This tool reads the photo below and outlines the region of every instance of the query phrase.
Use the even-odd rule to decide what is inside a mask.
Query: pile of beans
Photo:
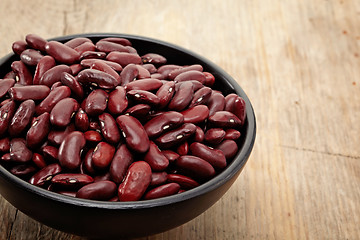
[[[20,57],[11,64],[11,71],[0,79],[0,163],[13,174],[37,186],[59,193],[80,198],[110,201],[135,201],[159,198],[183,192],[198,186],[212,178],[222,171],[237,153],[241,129],[246,118],[245,101],[234,93],[224,96],[221,92],[211,88],[216,78],[199,64],[182,66],[168,63],[165,57],[156,53],[147,53],[140,56],[128,39],[108,37],[93,43],[89,38],[78,37],[66,42],[48,41],[34,34],[29,34],[24,41],[15,41],[12,46],[13,52]]]

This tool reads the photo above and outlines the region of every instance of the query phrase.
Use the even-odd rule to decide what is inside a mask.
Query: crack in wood
[[[13,227],[17,217],[18,211],[18,209],[16,209],[14,219],[11,225],[10,230],[8,235],[7,240],[10,240],[12,233]]]
[[[360,156],[348,155],[349,154],[336,153],[325,151],[321,151],[313,149],[307,148],[303,148],[294,146],[284,145],[279,145],[280,147],[302,151],[317,153],[333,156],[338,157],[342,157],[354,159],[360,159]]]

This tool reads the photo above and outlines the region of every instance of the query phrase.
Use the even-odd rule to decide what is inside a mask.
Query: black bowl
[[[186,49],[161,41],[143,37],[121,34],[81,34],[61,37],[51,39],[63,42],[76,37],[87,37],[95,41],[105,37],[121,37],[129,39],[140,55],[150,52],[158,53],[165,56],[169,63],[182,65],[201,64],[205,71],[212,73],[216,79],[216,84],[214,88],[220,90],[226,95],[230,93],[236,93],[245,100],[247,108],[247,116],[242,131],[238,153],[226,169],[214,178],[196,188],[180,194],[153,200],[130,202],[110,202],[79,199],[62,195],[31,185],[10,173],[4,167],[0,166],[0,194],[15,207],[25,214],[38,221],[55,229],[74,234],[93,238],[140,237],[165,231],[183,224],[191,220],[205,211],[221,198],[238,177],[248,159],[254,145],[256,130],[255,116],[251,103],[242,89],[233,78],[212,62]],[[0,78],[10,71],[10,63],[18,58],[13,54],[9,54],[0,60]]]

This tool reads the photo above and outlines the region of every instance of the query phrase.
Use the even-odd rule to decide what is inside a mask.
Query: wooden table
[[[206,212],[195,219],[173,230],[143,239],[349,239],[360,239],[360,81],[360,2],[353,0],[322,1],[306,0],[243,0],[209,1],[203,0],[159,1],[94,1],[76,0],[50,1],[2,0],[0,4],[0,33],[1,39],[0,56],[10,53],[12,41],[23,39],[27,33],[35,33],[45,38],[77,33],[106,32],[126,33],[146,36],[174,43],[198,53],[215,62],[236,79],[248,95],[256,112],[258,128],[255,147],[243,172],[225,196]],[[31,219],[15,209],[7,201],[0,197],[0,239],[83,239],[47,227]]]

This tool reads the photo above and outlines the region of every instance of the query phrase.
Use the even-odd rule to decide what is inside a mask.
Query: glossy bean
[[[61,83],[70,88],[71,91],[77,99],[82,99],[84,94],[83,88],[76,78],[69,73],[65,72],[64,71],[61,75],[60,79]]]
[[[139,72],[138,77],[138,79],[151,78],[151,75],[149,71],[144,67],[142,66],[144,65],[136,65],[137,68]],[[156,69],[155,70],[156,72]]]
[[[147,152],[144,157],[144,161],[146,161],[150,166],[153,172],[154,171],[163,171],[167,168],[169,164],[169,160],[163,155],[157,145],[152,141],[150,141],[150,146],[148,151]]]
[[[75,127],[80,131],[84,132],[88,130],[90,124],[88,116],[85,111],[80,108],[75,115]]]
[[[226,111],[219,111],[215,113],[208,118],[208,121],[211,126],[221,128],[238,128],[241,126],[241,122],[239,118],[237,116],[230,112]]]
[[[10,139],[7,137],[3,138],[1,138],[0,141],[0,152],[9,152],[10,150]]]
[[[89,38],[83,37],[76,37],[78,38],[74,38],[64,43],[64,45],[65,45],[71,48],[75,48],[86,42],[92,43],[92,42]]]
[[[98,169],[106,169],[110,164],[114,155],[115,151],[115,147],[106,142],[100,142],[96,147],[93,152],[92,156],[92,160],[93,166],[97,168]]]
[[[125,115],[129,115],[134,117],[138,119],[140,122],[143,118],[144,120],[148,115],[151,108],[151,106],[147,104],[137,104],[132,107],[128,108],[125,112]]]
[[[103,89],[96,89],[89,94],[85,101],[84,111],[90,116],[96,116],[103,113],[107,107],[108,92],[107,94]]]
[[[170,163],[173,162],[175,162],[180,156],[179,154],[173,151],[169,150],[163,150],[161,151],[164,156],[167,157]]]
[[[151,177],[152,173],[151,168],[147,162],[141,161],[133,162],[128,169],[127,173],[123,182],[119,186],[118,191],[119,201],[135,201],[140,200],[143,195],[148,187],[151,181]]]
[[[150,63],[156,65],[161,65],[166,64],[167,60],[165,57],[159,54],[153,53],[148,53],[142,56],[141,57],[143,63]]]
[[[10,171],[11,173],[20,178],[25,179],[29,177],[34,173],[35,173],[37,169],[33,166],[28,164],[19,164],[21,165],[17,165],[11,168]]]
[[[182,82],[192,80],[196,80],[202,83],[204,83],[206,79],[205,80],[205,76],[202,72],[194,70],[190,70],[182,73],[175,77],[174,80],[177,84],[177,82]]]
[[[101,59],[95,58],[83,59],[80,63],[83,67],[88,68],[90,68],[92,64],[96,61],[101,61],[105,63],[115,70],[115,71],[119,72],[123,70],[122,66],[120,64],[113,62]]]
[[[41,154],[37,153],[33,153],[32,160],[33,163],[40,169],[44,168],[47,166],[47,162],[46,164],[44,157]]]
[[[102,141],[103,138],[102,137],[100,133],[96,131],[92,130],[91,130],[84,132],[84,136],[87,142],[96,144],[101,141]]]
[[[190,123],[184,123],[183,125],[175,129],[165,133],[161,135],[157,138],[156,137],[155,142],[160,148],[164,149],[167,149],[179,144],[187,139],[195,133],[196,127],[194,124]]]
[[[208,100],[207,105],[209,109],[209,116],[210,116],[219,111],[223,111],[225,107],[225,98],[221,93],[216,91],[212,91],[212,93]]]
[[[25,139],[21,138],[12,138],[10,142],[10,157],[12,161],[19,163],[23,163],[30,162],[32,158],[32,151],[27,148]]]
[[[76,112],[79,108],[79,105],[75,99],[71,98],[65,98],[56,103],[56,104],[53,108],[50,113],[50,118],[51,124],[55,126],[64,128],[65,127],[70,123],[72,118]]]
[[[45,112],[49,112],[50,113],[54,106],[60,101],[71,96],[71,91],[69,87],[65,86],[61,86],[52,90],[46,98],[37,106],[36,107],[36,114],[40,115],[41,114]]]
[[[94,149],[92,148],[90,148],[85,154],[82,160],[81,167],[82,170],[83,168],[83,173],[87,173],[93,175],[96,173],[96,170],[93,165],[92,156]]]
[[[190,150],[192,154],[193,155],[198,157],[208,162],[216,169],[221,169],[225,168],[227,164],[225,156],[221,150],[215,149],[209,147],[201,143],[195,142],[190,145]]]
[[[12,45],[12,49],[15,54],[20,55],[24,50],[28,48],[28,46],[26,42],[22,40],[18,40],[20,41],[15,41]]]
[[[42,147],[42,153],[47,162],[56,162],[58,161],[58,157],[59,149],[56,147],[49,145],[45,145],[47,146]]]
[[[212,91],[212,89],[208,87],[202,87],[202,88],[195,92],[192,100],[189,106],[189,108],[199,105],[204,104],[206,104],[211,95]]]
[[[235,101],[234,101],[230,110],[230,112],[234,113],[240,120],[242,126],[245,122],[246,114],[246,104],[244,99],[239,96],[236,96]]]
[[[51,56],[57,61],[60,63],[69,64],[69,65],[74,63],[79,60],[80,56],[80,54],[75,50],[68,46],[56,41],[50,41],[46,43],[45,48],[46,52]]]
[[[39,51],[32,49],[26,49],[20,54],[20,58],[22,62],[29,66],[36,66],[43,56]]]
[[[36,85],[40,84],[40,80],[44,74],[46,72],[50,69],[54,67],[56,65],[55,60],[53,57],[47,55],[42,58],[41,58],[36,67],[33,79],[33,84]]]
[[[75,131],[75,127],[74,124],[70,124],[63,130],[64,129],[58,130],[54,130],[56,129],[51,130],[48,135],[48,141],[52,144],[58,146],[60,145],[63,140],[67,135],[73,131]]]
[[[111,42],[123,45],[124,46],[132,46],[131,42],[127,39],[118,37],[106,37],[108,38],[103,38],[100,40],[98,41],[104,41]]]
[[[39,84],[45,85],[49,87],[50,87],[55,83],[61,81],[62,72],[63,73],[73,74],[72,73],[72,71],[70,67],[62,64],[63,65],[58,65],[53,67],[45,72],[42,76],[39,82]]]
[[[169,73],[175,70],[183,68],[182,66],[173,64],[167,64],[160,66],[157,70],[158,73],[162,75],[166,78],[168,78]],[[172,80],[173,80],[173,78],[169,79]]]
[[[63,84],[61,82],[57,82],[55,83],[51,86],[50,90],[52,90],[58,87],[63,86]]]
[[[82,53],[80,57],[80,60],[87,59],[103,59],[105,58],[107,54],[105,52],[91,51],[86,51]]]
[[[78,198],[88,199],[95,200],[108,200],[112,198],[116,193],[117,187],[115,183],[111,181],[105,180],[104,181],[100,181],[88,184],[84,186],[77,191],[76,196]]]
[[[203,84],[206,86],[211,87],[213,86],[215,82],[215,78],[214,75],[208,72],[203,72],[203,73],[205,76],[205,80]]]
[[[40,100],[42,100],[46,98],[50,92],[50,88],[44,85],[30,85],[26,86],[18,87],[13,87],[9,89],[9,94],[12,99],[18,101],[23,101],[31,99],[35,101]]]
[[[53,163],[55,164],[51,164],[43,168],[31,177],[29,181],[32,184],[36,186],[43,186],[48,183],[50,183],[53,176],[61,172],[62,170],[61,166],[57,163]]]
[[[144,78],[146,79],[142,79],[134,81],[133,81],[125,85],[126,92],[127,91],[134,90],[138,90],[151,91],[158,90],[163,84],[160,80],[151,78]]]
[[[186,141],[182,143],[177,147],[177,152],[180,156],[185,155],[187,155],[189,150],[189,145],[187,141]]]
[[[9,89],[13,87],[15,83],[15,80],[13,79],[2,79],[4,80],[0,80],[0,98],[4,97],[7,93]]]
[[[95,51],[96,49],[95,45],[91,42],[85,42],[83,43],[73,49],[78,52],[80,55],[80,57],[82,53],[88,51]]]
[[[211,145],[215,145],[220,143],[224,138],[226,134],[225,130],[224,130],[221,128],[209,128],[205,133],[205,141]]]
[[[146,69],[150,74],[156,73],[157,71],[156,67],[152,64],[148,63],[147,64],[139,65],[137,65],[139,69],[139,67]]]
[[[102,61],[98,60],[100,61],[96,61],[91,65],[90,69],[93,69],[101,71],[106,73],[110,75],[116,79],[117,83],[117,85],[119,85],[121,80],[120,77],[120,75],[112,68],[108,65]]]
[[[236,140],[240,138],[241,134],[241,132],[235,129],[227,129],[226,132],[224,139],[229,140]]]
[[[127,66],[127,65],[132,63],[135,64],[140,64],[142,63],[141,58],[139,55],[126,52],[122,52],[114,51],[112,52],[111,52],[107,55],[106,60],[118,63],[119,64],[123,67]]]
[[[175,89],[175,83],[172,81],[171,81],[164,84],[160,87],[156,93],[156,94],[160,100],[158,106],[159,109],[162,109],[166,107],[172,98],[175,92],[174,87]]]
[[[30,34],[26,35],[25,39],[28,45],[29,46],[34,49],[39,50],[43,52],[45,52],[45,46],[47,42],[46,40],[39,36],[35,34]]]
[[[102,71],[97,70],[93,69],[85,69],[78,73],[77,78],[78,81],[83,84],[90,85],[94,85],[104,89],[111,89],[115,88],[118,84],[118,80],[116,79],[111,75]]]
[[[13,61],[11,65],[12,70],[16,75],[16,80],[19,84],[24,85],[32,85],[33,81],[32,75],[30,71],[25,64],[21,61]]]
[[[111,181],[111,177],[109,172],[107,171],[103,172],[101,172],[101,173],[95,176],[94,177],[94,182],[107,181]]]
[[[231,159],[235,156],[238,151],[238,147],[235,141],[233,140],[224,140],[223,142],[216,146],[214,147],[217,149],[221,150],[224,154],[227,160]]]
[[[70,69],[71,69],[74,76],[76,76],[80,71],[84,69],[83,65],[82,67],[81,64],[76,63],[71,65],[70,64]]]
[[[85,185],[92,183],[95,180],[90,176],[85,174],[73,173],[61,173],[56,175],[51,179],[51,183],[55,185],[55,186],[59,186],[73,189],[75,188],[79,188]]]
[[[191,178],[187,176],[179,174],[168,174],[167,181],[171,183],[176,183],[180,185],[182,189],[191,189],[196,187],[200,185],[198,182]]]
[[[189,108],[181,112],[184,118],[184,122],[187,123],[192,123],[197,124],[203,122],[208,118],[209,114],[209,110],[206,105],[198,105],[191,108]]]
[[[169,183],[162,185],[150,190],[144,195],[144,199],[148,200],[153,199],[169,196],[176,194],[180,189],[180,185],[176,183]]]
[[[117,150],[115,153],[111,163],[109,171],[110,173],[111,178],[114,182],[118,184],[122,182],[126,174],[126,172],[128,168],[134,160],[133,155],[126,146],[126,144],[122,144]]]
[[[137,65],[133,64],[129,64],[125,66],[123,70],[120,74],[121,80],[121,86],[124,86],[133,81],[136,79],[139,73],[139,71],[137,67]]]
[[[174,70],[168,73],[168,79],[171,80],[175,80],[176,77],[181,74],[190,71],[196,71],[201,72],[203,71],[203,67],[202,66],[198,64],[194,64],[194,65],[187,66],[174,69]]]
[[[96,44],[96,49],[101,52],[110,53],[114,51],[119,52],[124,52],[128,53],[129,51],[125,46],[121,44],[108,41],[98,41]]]
[[[12,118],[9,126],[8,129],[10,136],[14,137],[18,136],[28,127],[35,112],[35,102],[32,100],[26,100],[20,104],[18,108],[14,114]]]
[[[158,186],[163,184],[166,183],[167,179],[167,174],[168,176],[167,172],[163,171],[161,172],[152,172],[152,174],[151,179],[150,186],[154,187],[152,186]]]
[[[144,126],[144,128],[149,138],[154,138],[159,136],[163,133],[173,129],[179,126],[184,122],[184,118],[182,114],[174,111],[170,111],[159,115],[159,116],[153,118],[147,122]]]
[[[127,92],[127,97],[132,100],[138,103],[153,105],[155,105],[155,106],[159,103],[160,99],[154,94],[148,91],[140,90],[131,90]]]
[[[137,152],[144,153],[148,150],[150,145],[148,136],[144,128],[139,121],[135,118],[131,116],[124,115],[120,115],[116,120],[128,147],[132,150],[136,151]]]
[[[195,131],[193,140],[196,142],[203,142],[205,137],[205,134],[203,130],[198,126],[196,126],[196,131]]]
[[[80,154],[82,149],[85,145],[86,141],[83,133],[82,133],[78,131],[74,131],[67,135],[61,144],[59,150],[59,156],[58,154],[59,162],[62,167],[72,170],[76,169],[80,166],[81,160]]]
[[[128,101],[126,96],[126,92],[124,88],[120,86],[117,86],[109,95],[107,107],[110,113],[114,115],[118,115],[124,112],[125,110],[128,106]]]
[[[50,114],[46,112],[39,116],[34,118],[33,122],[31,126],[27,132],[26,139],[26,143],[28,147],[33,149],[40,146],[47,138],[48,134],[50,130]]]
[[[214,176],[216,172],[212,165],[206,161],[198,157],[189,155],[183,155],[185,156],[180,156],[176,161],[175,163],[178,168],[185,173],[191,177],[197,179],[202,180],[206,180]]]
[[[120,140],[120,131],[119,131],[115,120],[110,113],[104,113],[98,116],[102,134],[103,135],[105,140],[110,143],[113,144],[117,144]]]
[[[179,87],[178,91],[175,92],[175,94],[170,102],[168,106],[168,109],[172,110],[181,111],[185,109],[189,104],[191,101],[193,97],[194,89],[193,84],[190,82],[185,82],[183,83],[179,83],[181,84]]]

